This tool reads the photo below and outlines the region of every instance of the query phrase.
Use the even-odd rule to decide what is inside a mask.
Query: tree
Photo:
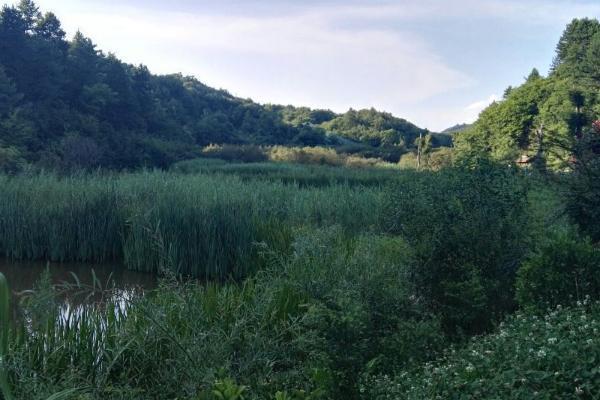
[[[65,32],[62,28],[61,24],[55,14],[48,12],[43,17],[38,20],[34,29],[36,35],[45,40],[56,42],[63,42],[66,36]]]
[[[3,67],[0,64],[0,118],[1,118],[12,112],[15,106],[21,97],[17,92],[16,86],[14,83],[6,74]]]
[[[26,28],[26,33],[32,34],[34,31],[39,19],[41,18],[41,14],[36,4],[31,0],[21,0],[18,5],[17,8],[21,15]]]
[[[553,63],[553,70],[558,73],[578,78],[582,78],[589,69],[588,60],[588,50],[593,40],[594,36],[600,32],[600,23],[595,19],[582,18],[573,20],[566,28],[561,37],[557,46],[555,59]]]

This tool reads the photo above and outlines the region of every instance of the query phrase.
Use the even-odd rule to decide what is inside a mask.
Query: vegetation
[[[0,12],[0,172],[14,173],[31,164],[44,169],[72,170],[103,168],[123,170],[144,167],[166,167],[179,160],[197,157],[199,147],[214,144],[295,145],[304,146],[361,144],[372,151],[405,152],[422,130],[406,121],[375,110],[349,111],[341,116],[327,110],[262,105],[235,97],[225,91],[212,89],[192,77],[177,74],[160,76],[152,75],[147,67],[124,64],[111,53],[105,54],[88,38],[79,32],[69,42],[57,16],[50,12],[42,14],[32,0],[22,0],[15,6],[4,6]]]
[[[170,267],[180,274],[213,278],[240,277],[255,269],[259,263],[256,243],[280,244],[284,250],[292,228],[302,226],[326,226],[338,224],[353,232],[377,226],[382,195],[381,188],[352,187],[342,184],[318,188],[302,188],[277,182],[244,182],[235,176],[213,175],[176,175],[160,172],[145,172],[136,174],[108,175],[86,175],[63,178],[51,175],[0,177],[0,256],[15,259],[100,262],[121,261],[129,268],[151,272],[159,272],[166,256],[171,261]]]
[[[433,135],[389,114],[366,110],[337,115],[331,111],[256,104],[204,86],[191,77],[151,75],[144,67],[129,66],[96,50],[92,42],[79,33],[68,43],[54,14],[40,15],[32,1],[24,0],[16,7],[3,7],[0,16],[0,258],[105,263],[161,275],[159,288],[142,293],[83,286],[79,279],[53,286],[49,269],[32,289],[12,294],[0,272],[0,392],[3,399],[102,399],[263,400],[487,398],[596,398],[600,395],[598,330],[600,326],[599,233],[600,109],[597,104],[600,26],[596,20],[574,20],[562,36],[552,73],[546,79],[534,70],[521,87],[507,90],[505,99],[487,108],[472,127],[456,126],[452,134]],[[171,168],[113,173],[106,169],[132,169],[144,166]],[[456,151],[441,147],[456,138]],[[529,169],[514,164],[524,156]]]
[[[600,323],[600,304],[586,301],[579,306],[567,308],[561,305],[544,315],[517,314],[501,325],[494,334],[477,338],[464,348],[451,350],[436,362],[425,364],[420,370],[400,374],[395,378],[381,376],[365,383],[365,389],[369,391],[368,399],[400,398],[405,399],[457,398],[487,399],[492,398],[512,399],[551,398],[571,399],[596,398],[600,393],[598,385],[599,375],[597,364],[600,348],[598,332]]]
[[[555,170],[570,168],[575,161],[572,157],[578,144],[590,135],[598,135],[592,124],[597,119],[600,106],[598,94],[600,55],[600,23],[594,19],[576,19],[567,26],[559,42],[553,67],[548,77],[543,77],[535,68],[520,87],[507,89],[503,100],[496,102],[481,113],[477,122],[467,130],[455,135],[456,151],[466,156],[479,153],[487,154],[497,161],[512,162],[523,156],[539,169],[549,168]]]

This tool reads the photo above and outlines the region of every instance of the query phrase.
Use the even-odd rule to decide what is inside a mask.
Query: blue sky
[[[481,110],[494,99],[499,98],[507,86],[519,84],[534,66],[545,74],[553,58],[555,46],[566,24],[574,17],[600,17],[600,0],[588,0],[271,0],[170,0],[37,0],[42,10],[56,12],[70,36],[78,29],[94,40],[103,51],[114,53],[126,62],[146,64],[154,73],[179,72],[196,77],[207,84],[262,103],[303,105],[342,112],[350,108],[374,107],[407,119],[432,130],[440,130],[457,123],[473,121]]]

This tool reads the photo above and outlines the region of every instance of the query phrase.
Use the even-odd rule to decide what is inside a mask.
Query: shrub
[[[305,147],[299,148],[279,146],[275,146],[270,149],[269,158],[271,161],[296,163],[305,164],[312,164],[336,166],[341,166],[344,162],[344,157],[337,154],[337,152],[333,149],[321,147]]]
[[[202,151],[203,157],[216,158],[228,161],[251,162],[259,162],[266,161],[268,157],[264,149],[259,146],[251,145],[226,145],[212,145],[205,147]]]
[[[432,359],[441,352],[444,342],[437,319],[425,312],[412,295],[412,289],[406,277],[410,251],[402,239],[375,235],[349,236],[339,226],[317,230],[307,229],[299,231],[290,256],[273,252],[270,267],[242,284],[203,284],[163,279],[159,288],[141,297],[134,297],[123,312],[116,315],[112,305],[84,310],[75,309],[61,318],[47,320],[47,315],[56,316],[55,311],[43,313],[44,304],[55,310],[45,290],[33,294],[39,299],[27,302],[30,327],[28,333],[12,337],[9,371],[19,398],[45,398],[43,394],[71,387],[90,387],[94,399],[203,398],[206,393],[244,387],[243,396],[248,399],[273,399],[277,392],[305,393],[307,399],[359,399],[358,383],[362,375],[396,369]]]
[[[462,168],[447,169],[436,173],[406,173],[390,188],[383,222],[391,233],[400,235],[414,248],[416,261],[411,275],[417,287],[417,291],[430,308],[441,316],[446,331],[450,333],[477,333],[489,328],[492,323],[514,308],[514,276],[526,250],[527,225],[526,188],[514,170],[489,164],[484,163],[472,169]]]
[[[574,171],[569,177],[567,188],[567,210],[571,218],[580,228],[585,234],[590,236],[594,242],[600,242],[600,208],[600,132],[596,131],[584,136],[578,143],[575,149],[575,161],[573,164]]]
[[[582,301],[587,295],[595,299],[600,298],[600,249],[592,245],[589,240],[580,240],[574,234],[562,233],[547,243],[535,254],[526,261],[518,271],[517,288],[516,294],[519,303],[522,307],[543,310],[560,304],[565,305],[578,301]]]
[[[0,173],[11,174],[15,174],[23,170],[26,163],[19,150],[13,147],[3,147],[0,143]]]
[[[558,308],[541,319],[535,315],[519,314],[511,318],[494,334],[476,338],[465,348],[449,350],[444,357],[433,363],[428,363],[416,370],[402,372],[392,377],[381,375],[366,380],[364,386],[364,399],[374,400],[395,399],[523,399],[594,399],[600,397],[600,370],[597,363],[600,358],[600,304],[596,303],[574,308]]]

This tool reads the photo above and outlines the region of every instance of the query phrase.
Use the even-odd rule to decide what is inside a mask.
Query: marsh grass
[[[252,180],[264,180],[297,185],[301,187],[324,187],[341,184],[351,186],[368,186],[372,187],[383,186],[398,177],[400,170],[393,168],[351,168],[322,165],[302,165],[280,162],[234,163],[228,163],[222,160],[199,158],[180,162],[174,165],[171,170],[178,173],[193,174],[201,173],[206,174],[213,174],[234,175],[245,181]]]
[[[44,174],[34,176],[0,177],[0,257],[22,260],[72,261],[96,263],[121,262],[128,268],[150,272],[159,271],[165,259],[176,273],[210,279],[240,278],[259,268],[262,262],[258,253],[259,244],[265,242],[285,252],[289,247],[293,229],[303,226],[325,226],[337,224],[351,231],[374,230],[378,222],[378,212],[382,189],[340,184],[317,188],[306,187],[274,181],[245,182],[238,177],[219,174],[185,175],[161,172],[143,172],[133,174],[111,175],[96,174],[66,177]]]

